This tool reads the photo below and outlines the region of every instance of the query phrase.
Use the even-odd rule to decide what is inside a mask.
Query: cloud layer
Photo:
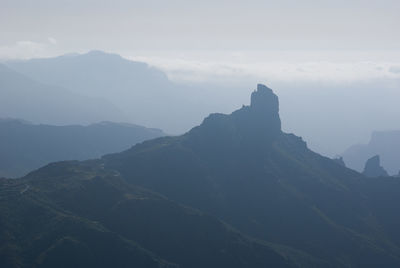
[[[22,41],[17,41],[15,44],[9,45],[0,46],[0,59],[27,59],[41,57],[47,57],[55,55],[54,47],[57,43],[56,39],[52,37],[48,37],[46,41],[42,42],[37,42],[28,40]]]
[[[184,83],[196,82],[233,83],[252,81],[297,82],[310,82],[345,83],[357,81],[370,81],[380,79],[400,79],[400,53],[396,51],[389,52],[385,55],[370,55],[365,58],[362,54],[352,58],[345,57],[352,52],[328,52],[317,55],[307,52],[285,53],[279,52],[260,53],[258,58],[253,53],[237,52],[217,56],[213,59],[212,53],[206,57],[202,54],[163,56],[130,56],[129,59],[144,61],[167,72],[171,80]],[[303,55],[308,53],[310,56]]]

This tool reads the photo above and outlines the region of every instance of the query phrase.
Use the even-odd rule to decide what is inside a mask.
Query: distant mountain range
[[[60,86],[49,85],[35,80],[13,70],[0,63],[0,116],[4,118],[8,117],[13,118],[19,118],[38,123],[54,124],[58,125],[63,124],[86,124],[105,120],[114,121],[123,121],[124,116],[122,112],[111,103],[99,98],[89,97],[71,91]]]
[[[176,84],[170,81],[164,72],[145,63],[128,60],[116,54],[112,54],[99,51],[92,51],[85,54],[77,54],[61,56],[53,58],[36,59],[21,61],[6,61],[7,66],[15,71],[43,84],[56,86],[67,89],[71,92],[84,96],[89,99],[99,99],[106,100],[114,105],[121,112],[116,119],[111,120],[112,113],[100,120],[132,122],[141,125],[160,128],[169,133],[183,133],[193,126],[212,110],[210,107],[217,107],[211,97],[218,94],[211,88],[193,88]],[[106,105],[104,110],[91,108],[91,111],[99,112],[97,118],[104,116],[102,112],[107,112]],[[65,124],[63,117],[59,117],[59,124]],[[37,96],[42,97],[42,92],[36,92]],[[29,89],[29,82],[24,86]],[[21,118],[25,116],[13,116]],[[47,101],[53,104],[54,101]]]
[[[97,158],[107,153],[117,152],[128,148],[137,143],[150,139],[165,135],[161,130],[155,129],[151,129],[136,125],[105,122],[85,126],[75,125],[60,126],[46,125],[39,125],[20,120],[10,119],[0,119],[0,177],[17,177],[22,176],[31,171],[52,162],[64,160],[84,160],[93,158]]]
[[[264,85],[259,85],[251,97],[251,104],[229,114],[211,114],[198,126],[181,136],[159,138],[141,143],[123,152],[104,156],[100,159],[81,162],[73,161],[54,163],[40,169],[20,179],[0,179],[0,265],[11,267],[25,266],[52,267],[90,266],[103,267],[115,266],[160,267],[400,267],[400,180],[396,178],[367,178],[335,161],[310,151],[304,141],[295,135],[282,132],[277,95]]]
[[[345,162],[347,166],[356,170],[362,172],[365,164],[368,159],[376,155],[380,156],[382,166],[387,170],[390,175],[395,175],[399,174],[400,168],[400,130],[395,131],[381,131],[372,133],[371,138],[368,144],[360,144],[352,146],[345,151],[342,155]]]
[[[11,86],[5,92],[0,79],[0,116],[26,119],[35,123],[43,123],[60,125],[71,124],[85,124],[105,121],[128,122],[145,126],[159,128],[170,134],[181,134],[201,123],[202,119],[212,112],[228,113],[240,106],[251,92],[245,84],[254,82],[255,78],[250,76],[241,82],[234,77],[222,83],[213,79],[221,74],[210,74],[209,79],[198,79],[195,71],[189,80],[178,82],[168,79],[166,71],[157,68],[145,63],[127,59],[116,54],[99,51],[92,51],[82,54],[69,54],[58,57],[26,60],[11,60],[4,63],[9,69],[34,81],[34,85],[27,81],[22,88]],[[323,83],[302,81],[292,82],[270,77],[265,77],[278,88],[282,104],[281,116],[285,119],[283,129],[300,134],[308,143],[310,147],[327,156],[332,156],[340,154],[351,145],[366,139],[372,129],[385,129],[393,127],[400,113],[397,109],[385,109],[389,107],[396,107],[397,93],[381,81],[344,84],[340,83]],[[168,67],[168,74],[185,74],[185,67],[176,69]],[[227,73],[236,72],[243,74],[240,67],[236,69],[228,69]],[[354,110],[354,102],[358,102],[358,109]],[[48,90],[38,89],[37,83]],[[383,165],[386,161],[382,155]],[[194,68],[203,68],[202,65]],[[68,108],[74,105],[75,109]],[[352,94],[347,94],[351,90]]]

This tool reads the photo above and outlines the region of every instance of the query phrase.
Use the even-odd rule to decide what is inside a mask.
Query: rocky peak
[[[278,97],[271,91],[273,90],[262,84],[258,84],[256,89],[251,95],[251,103],[249,107],[245,107],[237,111],[237,117],[242,124],[251,131],[261,136],[272,137],[281,134],[281,121],[279,115],[279,101]],[[236,111],[233,115],[235,116]]]
[[[274,94],[272,90],[264,85],[259,84],[256,89],[251,95],[251,104],[248,106],[244,106],[229,115],[219,114],[212,114],[204,120],[200,126],[193,129],[189,133],[194,134],[201,139],[207,139],[209,144],[216,144],[216,146],[221,146],[225,143],[228,148],[234,144],[244,147],[253,148],[268,145],[280,135],[282,134],[281,127],[281,123],[279,115],[279,102],[278,97]],[[202,135],[197,135],[200,131]]]
[[[367,160],[363,173],[365,175],[369,177],[373,177],[388,176],[388,174],[384,168],[380,165],[380,156],[378,155],[376,155]]]
[[[262,84],[258,84],[256,89],[251,95],[251,104],[250,106],[254,109],[258,109],[266,111],[270,111],[272,113],[278,113],[279,111],[279,101],[277,96],[273,93],[272,89],[271,89],[266,86]]]

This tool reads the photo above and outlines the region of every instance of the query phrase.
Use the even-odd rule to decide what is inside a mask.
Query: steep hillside
[[[220,218],[247,234],[261,239],[303,250],[317,258],[323,259],[336,266],[375,266],[382,263],[392,266],[399,264],[400,250],[380,229],[380,224],[371,212],[359,187],[360,182],[365,179],[361,175],[309,150],[301,138],[281,132],[278,100],[270,88],[260,85],[252,95],[250,106],[245,106],[229,115],[213,114],[206,118],[203,123],[183,136],[162,138],[142,143],[122,153],[106,156],[102,159],[106,167],[117,171],[130,182],[156,191],[175,201],[194,207]]]
[[[229,114],[212,114],[200,125],[182,136],[158,138],[138,144],[123,152],[104,156],[100,159],[82,162],[75,161],[50,164],[20,179],[0,179],[0,219],[1,229],[0,261],[11,266],[58,265],[57,260],[64,262],[64,251],[76,262],[88,261],[90,266],[102,262],[107,266],[116,255],[104,256],[104,250],[109,249],[115,254],[120,254],[117,265],[201,267],[400,267],[399,207],[400,185],[398,178],[367,178],[335,161],[312,152],[300,137],[282,132],[279,114],[279,100],[272,90],[259,84],[251,97],[251,104]]]
[[[166,267],[290,267],[289,262],[268,245],[251,240],[232,230],[217,219],[196,210],[182,206],[148,190],[129,185],[114,172],[107,172],[91,160],[83,163],[75,161],[55,163],[40,169],[22,179],[8,180],[4,179],[0,180],[0,228],[0,266],[6,267]]]

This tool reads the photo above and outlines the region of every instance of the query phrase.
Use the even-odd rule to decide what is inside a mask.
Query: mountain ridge
[[[319,258],[329,258],[332,263],[336,255],[347,253],[323,251],[328,247],[321,244],[321,237],[325,236],[334,248],[343,248],[357,241],[353,246],[365,244],[366,240],[361,239],[362,234],[349,230],[363,226],[363,232],[378,234],[374,227],[363,220],[369,213],[357,189],[357,184],[362,180],[363,176],[309,150],[302,139],[292,134],[283,133],[280,128],[277,104],[263,119],[263,110],[254,111],[251,106],[245,106],[229,115],[213,114],[204,120],[202,124],[179,137],[163,138],[142,143],[124,152],[112,155],[107,155],[102,158],[105,167],[117,171],[131,183],[159,192],[171,199],[199,209],[227,221],[244,233],[263,239],[303,249],[307,247],[310,253]],[[308,223],[304,222],[299,226],[303,234],[296,233],[291,222],[301,222],[301,214],[307,215]],[[372,248],[365,248],[369,258],[386,259]],[[313,240],[305,234],[309,232],[315,236],[314,224],[324,226]],[[282,198],[289,200],[278,204],[283,211],[292,212],[298,210],[295,214],[281,212],[272,204]],[[267,219],[270,212],[281,216],[276,219]],[[251,95],[269,96],[268,103],[277,96],[260,94]],[[332,196],[337,204],[332,204],[325,197]],[[260,85],[257,90],[263,91],[265,87]],[[347,261],[351,261],[351,256],[347,255]],[[265,208],[261,209],[260,204],[264,204]],[[306,246],[301,240],[308,241]],[[254,218],[251,222],[245,218]],[[157,171],[151,167],[156,165]],[[237,215],[247,215],[244,218]],[[166,155],[173,156],[167,159]]]
[[[330,159],[311,151],[300,137],[283,132],[280,127],[279,101],[273,91],[259,84],[251,97],[251,104],[229,114],[212,114],[199,125],[181,136],[162,137],[140,143],[123,152],[106,155],[99,159],[81,162],[77,161],[53,163],[17,180],[0,179],[0,192],[6,193],[12,183],[20,183],[13,196],[23,198],[34,195],[35,200],[44,200],[49,208],[67,211],[76,217],[96,222],[152,253],[160,260],[186,267],[347,267],[398,267],[400,263],[400,218],[397,213],[400,208],[400,180],[393,178],[368,178]],[[0,199],[0,205],[12,216],[0,218],[1,230],[21,238],[25,229],[12,229],[12,222],[20,223],[28,217],[22,212],[31,201],[21,202],[19,208],[13,209],[16,203],[11,198]],[[80,232],[75,232],[72,237],[81,244],[93,244],[96,240],[105,241],[100,235],[94,235],[90,241]],[[55,229],[62,236],[71,233],[62,225],[57,225]],[[23,252],[33,250],[20,241],[14,241]],[[129,247],[121,246],[122,252],[129,252]],[[54,246],[55,241],[50,239],[46,243]],[[22,256],[16,251],[12,251],[15,257]],[[2,247],[13,248],[9,243]],[[48,247],[39,249],[46,253]],[[44,220],[34,217],[29,220]]]
[[[65,160],[83,160],[100,157],[103,154],[115,152],[126,149],[139,142],[149,139],[167,135],[158,129],[152,129],[133,124],[123,123],[101,122],[84,126],[82,125],[71,125],[57,126],[45,124],[34,124],[24,120],[14,119],[0,119],[0,146],[2,149],[0,152],[0,176],[11,177],[20,177],[31,171],[51,162]]]
[[[104,99],[88,97],[59,86],[55,86],[40,82],[11,69],[4,64],[0,64],[0,111],[1,117],[20,118],[37,123],[58,124],[85,124],[102,120],[117,121],[121,121],[124,117],[123,113],[112,104]]]

